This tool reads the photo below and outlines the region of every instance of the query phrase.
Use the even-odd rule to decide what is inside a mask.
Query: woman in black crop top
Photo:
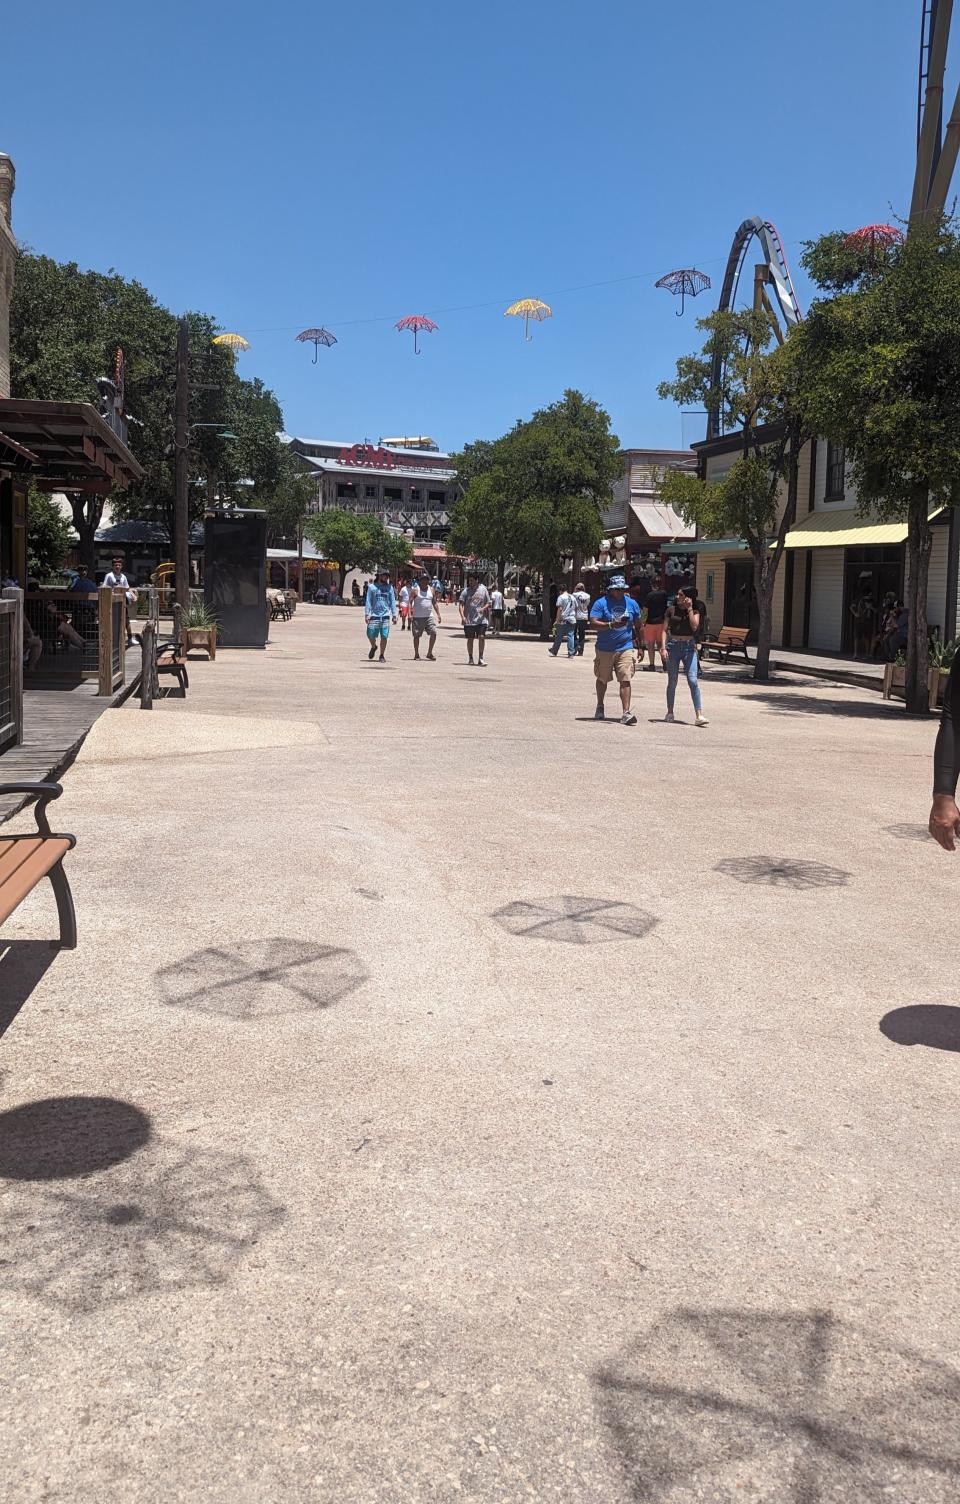
[[[673,722],[676,689],[681,667],[685,673],[690,691],[698,727],[704,727],[709,723],[703,714],[698,678],[699,664],[696,638],[700,623],[701,615],[696,599],[680,587],[667,617],[667,722]]]

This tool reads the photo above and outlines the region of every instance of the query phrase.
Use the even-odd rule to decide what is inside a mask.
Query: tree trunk
[[[754,672],[754,680],[765,681],[769,680],[769,667],[772,638],[772,614],[775,571],[771,569],[769,560],[754,558],[754,585],[757,598],[758,614],[758,630]]]
[[[545,642],[552,637],[552,615],[550,607],[553,580],[551,572],[544,570],[542,577],[542,601],[540,639]]]
[[[581,577],[583,566],[583,549],[574,549],[572,557],[571,584],[571,588],[579,582]]]
[[[506,560],[502,557],[497,559],[497,585],[502,594],[504,590],[505,582],[505,568]]]
[[[348,571],[348,566],[342,562],[339,566],[339,584],[338,593],[341,600],[345,599],[344,595],[346,575]]]
[[[69,497],[74,527],[78,535],[78,554],[81,562],[87,569],[91,578],[94,578],[95,566],[95,535],[102,516],[103,502],[100,498],[86,499],[81,493]]]
[[[927,633],[927,592],[929,564],[932,545],[932,534],[928,520],[928,492],[926,486],[918,485],[911,500],[908,517],[906,606],[909,612],[905,683],[906,708],[910,713],[925,714],[929,709],[928,687],[929,649]]]

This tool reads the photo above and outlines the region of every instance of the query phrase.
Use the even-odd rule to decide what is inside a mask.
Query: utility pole
[[[175,451],[175,599],[184,610],[189,604],[190,577],[189,568],[189,510],[188,501],[189,479],[189,326],[186,318],[180,318],[178,330],[176,364]]]

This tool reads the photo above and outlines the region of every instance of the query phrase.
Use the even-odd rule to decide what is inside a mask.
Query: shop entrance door
[[[753,577],[753,563],[745,561],[728,562],[726,566],[723,622],[715,624],[750,628],[749,641],[755,641],[759,619]]]
[[[852,653],[854,649],[854,619],[851,609],[855,602],[867,594],[871,599],[878,612],[885,596],[891,594],[898,599],[902,597],[904,582],[904,545],[882,545],[845,549],[844,554],[844,593],[842,635],[842,651]]]

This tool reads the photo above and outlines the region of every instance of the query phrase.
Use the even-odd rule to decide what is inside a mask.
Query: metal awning
[[[691,524],[685,523],[678,513],[664,504],[631,500],[629,504],[631,513],[652,540],[665,538],[676,539],[695,539],[695,527]]]
[[[834,512],[814,512],[800,522],[787,534],[784,545],[788,549],[903,544],[909,531],[906,521],[881,522],[865,517],[859,517],[847,509]],[[929,515],[931,521],[945,509],[939,508]]]
[[[143,471],[126,446],[91,404],[33,401],[5,398],[0,400],[0,431],[36,457],[36,469],[31,478],[39,489],[49,491],[83,491],[105,494],[114,487],[125,488],[142,477]]]
[[[661,552],[669,554],[746,552],[749,546],[743,539],[700,540],[670,544],[661,546]]]

